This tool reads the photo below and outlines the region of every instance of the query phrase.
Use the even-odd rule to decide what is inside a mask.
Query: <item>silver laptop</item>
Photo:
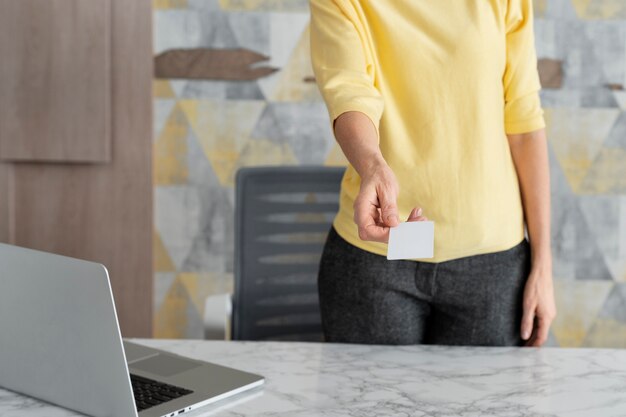
[[[96,417],[157,417],[178,415],[243,391],[262,385],[265,379],[261,376],[181,356],[123,341],[120,332],[107,271],[103,265],[8,245],[0,244],[0,387],[22,393]]]

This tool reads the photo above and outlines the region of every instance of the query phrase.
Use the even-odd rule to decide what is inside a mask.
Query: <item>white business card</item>
[[[402,223],[397,226],[390,229],[387,259],[389,260],[434,258],[434,221],[415,221]]]

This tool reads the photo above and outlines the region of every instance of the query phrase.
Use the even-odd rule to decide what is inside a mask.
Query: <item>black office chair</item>
[[[340,184],[345,168],[304,166],[306,167],[265,167],[245,168],[238,171],[236,179],[235,230],[235,286],[234,291],[231,335],[233,340],[284,340],[321,341],[322,337],[317,286],[317,275],[320,257],[327,234],[338,208]]]

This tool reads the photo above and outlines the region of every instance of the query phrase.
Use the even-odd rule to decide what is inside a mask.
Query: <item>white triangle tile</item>
[[[176,96],[177,97],[181,97],[182,94],[188,82],[188,80],[182,79],[170,79],[170,85]]]
[[[617,103],[622,110],[626,110],[626,90],[615,90],[617,91],[613,91],[613,94]]]

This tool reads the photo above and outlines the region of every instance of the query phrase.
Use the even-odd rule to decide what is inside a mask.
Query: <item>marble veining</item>
[[[158,340],[136,339],[138,343],[264,375],[267,381],[263,388],[239,395],[185,415],[190,417],[209,416],[288,416],[299,417],[322,416],[395,416],[464,417],[477,416],[514,417],[550,417],[554,416],[585,417],[626,416],[626,350],[606,349],[455,347],[441,346],[382,346],[273,342],[233,342],[186,340]],[[0,389],[0,417],[66,417],[78,414]]]

